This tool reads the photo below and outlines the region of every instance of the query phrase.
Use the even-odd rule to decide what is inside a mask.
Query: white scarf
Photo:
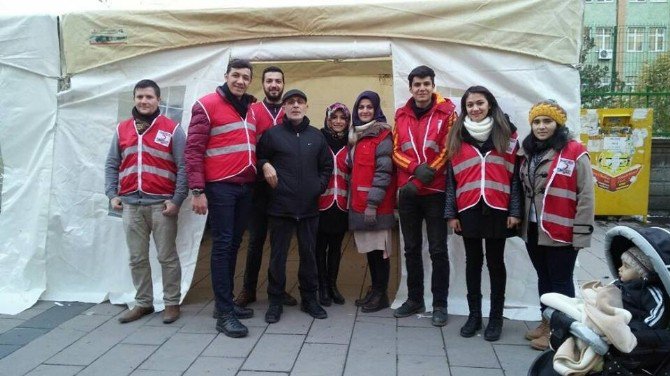
[[[464,125],[467,130],[474,139],[481,142],[485,142],[488,138],[492,129],[493,124],[493,120],[491,117],[487,117],[480,122],[476,122],[471,120],[467,115],[464,120]]]

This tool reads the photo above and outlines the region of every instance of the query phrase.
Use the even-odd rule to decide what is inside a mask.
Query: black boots
[[[364,299],[356,301],[357,305],[360,301],[362,307],[361,311],[366,313],[379,311],[390,306],[387,294],[388,282],[390,271],[390,259],[383,259],[383,251],[379,250],[368,252],[367,257],[371,275],[372,285],[368,295]]]
[[[319,303],[324,306],[330,306],[332,303],[332,298],[330,293],[330,289],[327,282],[326,282],[324,277],[323,280],[321,275],[320,274],[319,289],[318,293],[319,299]]]
[[[370,298],[367,303],[362,306],[361,311],[366,313],[375,312],[379,311],[390,306],[388,298],[386,291],[383,292],[379,291],[373,291]]]
[[[339,270],[341,255],[339,248],[338,251],[328,255],[328,274],[329,292],[332,299],[333,303],[341,305],[345,303],[345,299],[339,291],[336,284],[337,279]]]
[[[470,313],[466,322],[460,330],[460,335],[463,337],[471,337],[475,335],[477,331],[481,329],[482,325],[482,318],[481,305],[482,295],[472,294],[468,294],[467,297],[469,309]]]
[[[368,302],[372,296],[373,292],[372,286],[369,286],[364,297],[357,299],[354,302],[357,307],[361,307],[367,303],[369,303]]]
[[[329,290],[333,303],[340,305],[344,304],[345,300],[343,296],[339,291],[336,284],[338,270],[336,268],[334,272],[332,268],[329,272],[330,279]]]
[[[317,267],[319,279],[319,303],[324,306],[330,306],[333,302],[336,304],[344,304],[344,298],[337,288],[336,284],[341,256],[341,248],[334,249],[333,245],[329,243],[326,247],[317,249],[316,255]]]
[[[486,328],[484,334],[484,339],[488,341],[496,341],[500,338],[502,330],[503,322],[504,295],[500,296],[495,296],[491,295],[491,307],[490,311],[489,320]]]

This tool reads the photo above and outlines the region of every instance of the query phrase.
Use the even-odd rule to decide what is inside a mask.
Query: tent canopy
[[[548,1],[544,0],[443,0],[435,1],[380,3],[365,3],[346,5],[322,5],[306,7],[282,7],[269,10],[265,8],[138,11],[91,11],[63,15],[61,24],[66,73],[75,74],[113,62],[169,49],[242,40],[308,36],[347,36],[397,38],[447,42],[514,52],[541,58],[564,64],[576,64],[578,60],[581,28],[583,8],[581,0]]]

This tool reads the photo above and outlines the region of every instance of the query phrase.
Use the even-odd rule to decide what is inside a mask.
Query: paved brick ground
[[[536,323],[506,320],[502,337],[497,343],[485,342],[481,335],[468,339],[459,336],[457,332],[466,319],[462,316],[450,316],[448,325],[442,329],[431,326],[429,317],[420,315],[396,320],[389,309],[372,314],[361,313],[351,302],[368,286],[364,257],[355,252],[352,236],[347,236],[339,283],[343,293],[348,299],[345,305],[328,307],[329,319],[314,320],[294,307],[287,307],[279,324],[267,325],[263,319],[267,303],[264,293],[259,294],[259,301],[250,306],[255,309],[255,318],[243,321],[250,327],[250,335],[242,339],[231,339],[218,333],[211,315],[213,308],[208,259],[209,243],[203,243],[192,287],[182,308],[182,318],[170,325],[162,324],[160,313],[150,315],[136,322],[122,325],[116,321],[124,307],[108,304],[63,303],[43,301],[16,316],[0,316],[0,375],[143,375],[254,375],[443,375],[466,376],[525,375],[530,364],[539,353],[530,349],[522,334]],[[608,275],[602,250],[604,231],[613,225],[602,223],[596,229],[593,246],[579,255],[576,277],[578,281],[602,279]],[[288,265],[288,283],[294,296],[298,295],[296,283],[297,252],[292,248]],[[240,287],[245,256],[243,250],[239,257],[236,286]],[[266,291],[263,271],[259,291]],[[392,270],[397,270],[397,258],[392,259]]]

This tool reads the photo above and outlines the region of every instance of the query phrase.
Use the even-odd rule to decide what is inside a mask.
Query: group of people
[[[435,72],[428,66],[418,66],[408,74],[410,100],[396,111],[394,128],[387,122],[378,93],[363,91],[351,109],[339,102],[326,107],[323,129],[314,128],[306,115],[308,96],[297,88],[284,92],[284,75],[279,67],[267,67],[261,77],[265,98],[259,102],[246,92],[253,77],[253,67],[247,60],[232,60],[227,67],[224,84],[194,103],[188,135],[159,112],[160,90],[152,80],[141,80],[134,89],[133,117],[119,124],[108,155],[106,167],[106,193],[113,209],[122,210],[133,278],[137,291],[136,305],[119,319],[128,323],[154,311],[148,258],[149,236],[153,232],[163,273],[165,311],[163,319],[166,324],[179,318],[179,265],[175,244],[177,211],[191,189],[193,212],[207,215],[212,238],[211,271],[217,329],[229,337],[245,337],[249,329],[239,321],[254,315],[248,304],[254,303],[266,234],[271,233],[267,291],[269,303],[264,319],[269,323],[278,323],[285,307],[299,304],[286,290],[286,260],[292,236],[298,236],[300,309],[319,320],[328,317],[323,307],[346,302],[336,285],[345,232],[351,231],[359,253],[365,253],[372,283],[364,296],[354,302],[365,313],[389,308],[388,287],[396,208],[399,216],[406,265],[408,298],[393,314],[402,318],[425,311],[422,250],[424,222],[431,264],[432,325],[446,326],[450,267],[447,246],[448,227],[463,237],[465,243],[467,298],[470,314],[459,334],[469,338],[482,328],[481,272],[485,255],[491,281],[491,307],[483,338],[498,341],[502,331],[506,281],[504,257],[505,238],[521,235],[538,276],[538,293],[557,292],[574,297],[573,272],[578,249],[589,246],[594,214],[593,183],[588,153],[568,132],[566,111],[554,101],[537,102],[529,111],[530,134],[519,143],[516,129],[488,88],[471,86],[462,97],[458,114],[456,105],[435,91]],[[233,298],[233,283],[238,249],[247,227],[249,238],[243,289]],[[526,334],[534,348],[546,348],[550,337],[546,321]]]

